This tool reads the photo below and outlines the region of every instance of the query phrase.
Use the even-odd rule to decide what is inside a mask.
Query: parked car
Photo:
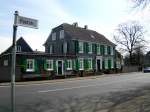
[[[150,72],[150,67],[144,67],[143,70],[144,73],[146,73]]]

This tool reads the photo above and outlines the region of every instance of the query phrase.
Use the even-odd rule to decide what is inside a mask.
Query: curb
[[[60,83],[72,81],[79,80],[94,79],[95,79],[99,78],[104,77],[116,76],[125,75],[129,73],[120,73],[116,74],[106,74],[93,76],[81,77],[70,78],[62,79],[47,80],[36,81],[32,81],[20,82],[16,82],[16,85],[27,85],[42,84],[48,84],[52,83],[52,84],[56,83]],[[5,83],[0,83],[0,87],[3,86],[10,86],[11,84],[11,82],[7,82]],[[139,72],[131,72],[134,73],[141,73]]]

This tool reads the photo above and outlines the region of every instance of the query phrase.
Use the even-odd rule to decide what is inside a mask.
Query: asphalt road
[[[135,90],[141,87],[146,86],[150,84],[150,73],[127,73],[129,74],[119,75],[109,75],[105,77],[93,78],[89,79],[79,80],[66,81],[62,82],[37,84],[19,85],[16,86],[16,112],[77,112],[75,111],[80,112],[80,111],[76,109],[80,107],[81,112],[83,111],[87,112],[88,111],[84,111],[89,107],[86,104],[90,101],[85,98],[89,98],[95,96],[101,96],[114,92],[122,92],[131,90]],[[0,112],[10,112],[10,86],[0,86]],[[89,111],[90,112],[97,112],[92,110],[88,109]],[[97,99],[92,100],[97,102]]]

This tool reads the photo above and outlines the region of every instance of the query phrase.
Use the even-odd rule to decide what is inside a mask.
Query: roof
[[[24,37],[20,37],[16,42],[16,45],[18,45],[22,47],[21,50],[22,48],[22,52],[33,52],[32,48],[28,45],[28,43],[22,38]],[[0,54],[9,53],[12,51],[12,45],[2,53]]]
[[[115,46],[116,45],[109,40],[103,35],[93,30],[83,28],[73,25],[66,23],[64,23],[59,26],[58,27],[62,26],[66,34],[68,34],[72,39],[77,40],[92,42],[97,43],[107,44]],[[46,42],[50,39],[48,38]]]

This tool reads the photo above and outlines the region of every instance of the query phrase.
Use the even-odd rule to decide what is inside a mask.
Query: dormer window
[[[49,48],[49,53],[52,54],[53,52],[53,45],[50,45]]]
[[[17,48],[17,52],[21,52],[21,46],[18,45]]]
[[[63,39],[64,37],[64,30],[60,30],[60,39]]]
[[[91,36],[90,34],[91,38],[95,39],[95,36],[91,34]]]
[[[52,33],[52,40],[56,40],[56,33]]]

